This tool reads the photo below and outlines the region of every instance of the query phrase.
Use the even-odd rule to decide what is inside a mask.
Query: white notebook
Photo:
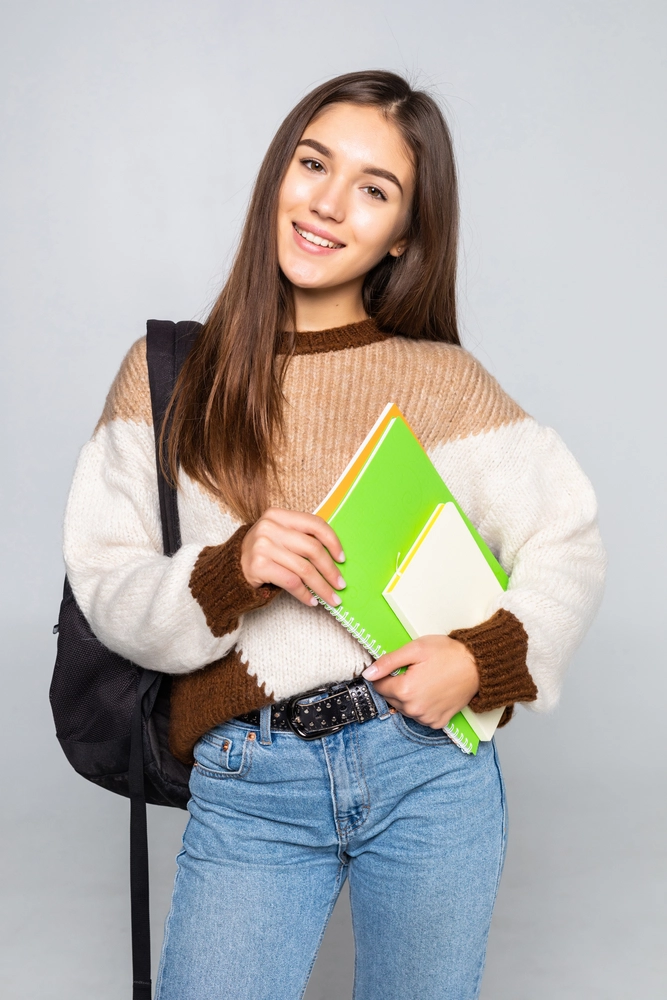
[[[447,635],[454,629],[472,627],[485,621],[493,612],[495,601],[505,591],[453,502],[438,505],[383,592],[384,597],[412,638],[433,634]],[[461,712],[482,741],[489,741],[492,737],[505,709],[501,708],[485,713],[474,713],[467,705]]]

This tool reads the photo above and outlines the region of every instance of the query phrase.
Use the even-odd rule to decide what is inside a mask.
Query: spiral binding
[[[342,605],[337,608],[331,606],[322,599],[318,597],[318,601],[336,618],[357,641],[376,659],[383,655],[386,651],[382,648],[380,643],[373,639],[371,635],[358,624],[355,625],[354,620],[350,615],[348,611],[342,612]]]
[[[473,744],[455,725],[450,728],[449,726],[445,727],[444,731],[462,751],[468,754],[472,754],[473,750]]]

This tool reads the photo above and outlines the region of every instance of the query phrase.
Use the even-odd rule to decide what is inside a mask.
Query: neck
[[[308,289],[292,286],[296,327],[297,332],[316,331],[337,328],[360,322],[368,318],[363,305],[362,294],[363,276],[344,285],[333,288],[312,288]]]

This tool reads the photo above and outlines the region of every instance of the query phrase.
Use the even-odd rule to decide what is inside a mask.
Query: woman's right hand
[[[329,605],[336,606],[342,602],[335,590],[344,588],[345,583],[334,561],[343,562],[345,557],[338,539],[332,528],[319,515],[270,507],[247,532],[241,545],[241,568],[248,583],[254,588],[270,583],[281,587],[306,605],[313,606],[318,603],[311,590]]]

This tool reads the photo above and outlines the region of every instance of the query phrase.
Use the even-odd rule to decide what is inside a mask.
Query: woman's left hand
[[[479,689],[479,676],[474,657],[462,643],[447,636],[431,635],[414,640],[397,650],[384,655],[364,670],[363,674],[392,707],[422,724],[435,729],[444,728],[453,716],[469,703]],[[401,667],[408,667],[407,673],[391,677],[391,672]]]

